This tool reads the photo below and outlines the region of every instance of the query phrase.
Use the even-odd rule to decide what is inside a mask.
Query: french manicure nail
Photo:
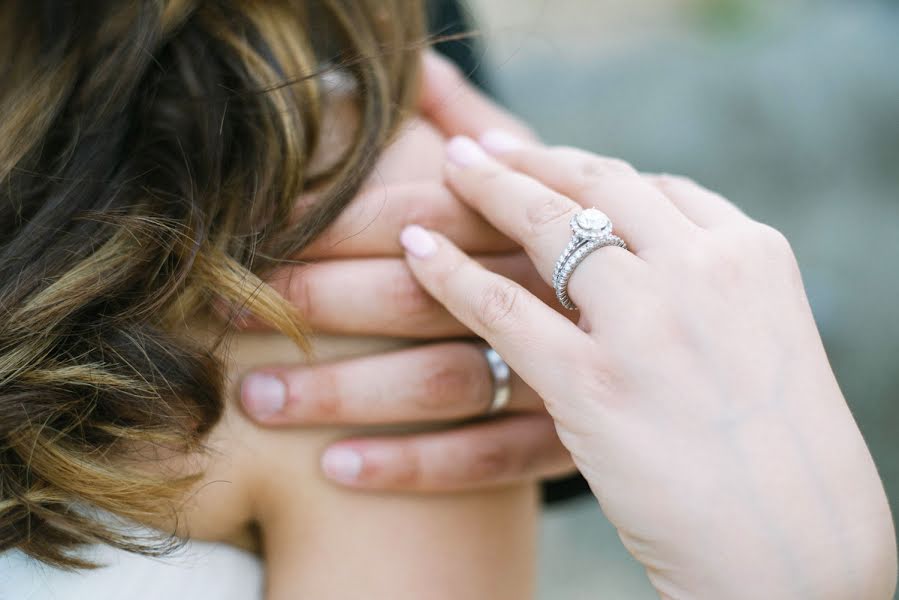
[[[402,230],[400,237],[400,241],[402,245],[409,253],[418,258],[427,258],[433,256],[437,250],[437,244],[430,232],[418,225],[409,225]]]
[[[274,376],[266,374],[251,374],[244,379],[241,392],[243,403],[247,411],[257,419],[266,419],[278,413],[283,409],[286,402],[286,386],[282,380]]]
[[[360,454],[356,451],[348,448],[337,447],[327,449],[323,455],[321,462],[322,470],[328,478],[341,482],[350,483],[354,482],[358,477],[362,470],[363,464],[363,460]]]
[[[446,150],[449,160],[461,167],[470,167],[484,162],[489,158],[484,151],[476,142],[469,138],[464,136],[456,136],[447,143]]]
[[[503,130],[497,129],[492,129],[485,132],[480,138],[480,143],[482,147],[492,154],[501,154],[519,149],[524,145],[521,139]]]

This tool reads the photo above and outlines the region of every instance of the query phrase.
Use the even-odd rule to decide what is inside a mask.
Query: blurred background
[[[808,292],[839,380],[886,484],[895,516],[899,510],[899,171],[899,2],[879,0],[468,0],[467,9],[481,35],[475,44],[478,70],[502,101],[525,119],[549,142],[571,144],[624,158],[645,171],[684,173],[727,196],[752,216],[782,230],[792,242],[802,267]],[[595,598],[598,589],[608,598],[656,598],[641,569],[628,555],[591,497],[553,505],[544,518],[540,580],[541,600]]]

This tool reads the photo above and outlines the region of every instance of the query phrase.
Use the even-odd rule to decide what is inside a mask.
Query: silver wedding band
[[[572,231],[572,237],[557,262],[554,270],[552,279],[557,298],[564,308],[575,311],[577,307],[572,301],[568,293],[568,284],[575,269],[589,254],[603,247],[614,246],[627,249],[627,245],[623,240],[612,233],[612,224],[610,219],[601,211],[595,208],[589,208],[579,212],[572,217],[570,224]]]
[[[494,414],[504,409],[509,403],[511,395],[511,369],[498,353],[492,347],[484,345],[482,350],[485,357],[491,374],[493,394],[490,406],[487,410],[487,414]]]

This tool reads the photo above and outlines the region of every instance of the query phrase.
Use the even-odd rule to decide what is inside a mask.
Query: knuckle
[[[654,175],[654,180],[663,187],[698,187],[698,184],[693,180],[685,176],[665,173],[665,174]]]
[[[432,314],[437,305],[435,300],[423,289],[407,271],[400,271],[388,281],[389,289],[388,295],[392,305],[398,309],[399,313],[407,317],[426,317]]]
[[[772,275],[771,268],[793,286],[801,289],[803,285],[799,265],[791,244],[784,234],[778,230],[766,224],[759,224],[753,227],[756,246],[756,251],[764,260],[764,264],[769,270],[768,275]]]
[[[754,227],[756,231],[757,241],[763,251],[768,255],[783,256],[792,256],[793,252],[791,244],[784,234],[775,228],[765,224],[759,224]]]
[[[582,179],[586,181],[590,181],[611,176],[615,176],[635,174],[635,169],[628,163],[620,159],[589,156],[582,159],[579,165],[580,174]]]
[[[513,462],[512,453],[508,447],[497,442],[489,442],[472,450],[467,467],[467,478],[474,482],[484,482],[496,480],[510,472]]]
[[[713,238],[713,243],[708,245],[699,245],[691,254],[691,263],[709,273],[715,273],[721,276],[735,276],[750,270],[755,266],[770,266],[780,264],[794,264],[793,252],[790,243],[782,233],[770,226],[754,222],[748,225],[730,229]]]
[[[337,367],[329,365],[313,366],[313,373],[315,385],[310,388],[316,391],[308,401],[309,411],[314,418],[325,419],[331,419],[338,418],[344,410],[341,393],[340,374]]]
[[[763,281],[781,280],[801,288],[801,275],[796,257],[788,240],[781,232],[765,224],[751,222],[745,225],[723,229],[684,250],[682,259],[687,270],[698,281],[703,281],[726,293],[757,287]]]
[[[561,221],[567,222],[573,212],[574,208],[571,201],[563,196],[556,194],[550,194],[537,203],[527,211],[527,221],[532,234],[541,234],[544,229]]]
[[[416,399],[419,408],[429,411],[438,410],[447,410],[454,404],[458,404],[459,410],[468,405],[473,405],[478,402],[478,373],[460,365],[436,362],[426,365],[424,369],[426,373],[422,386],[421,392]]]
[[[497,330],[507,328],[507,323],[514,318],[521,291],[520,287],[510,282],[500,282],[491,284],[479,298],[474,308],[474,315],[481,326],[488,330]]]
[[[653,185],[663,193],[673,196],[678,196],[695,192],[700,188],[693,180],[683,176],[664,173],[666,174],[651,175],[647,178]]]
[[[459,201],[449,193],[442,190],[422,189],[422,195],[428,198],[428,202],[410,201],[401,207],[403,216],[402,226],[416,224],[429,229],[441,231],[458,221],[458,207]]]
[[[314,265],[293,271],[288,275],[289,279],[288,285],[290,302],[304,317],[309,322],[316,322],[316,303],[314,297],[314,287],[311,283]]]
[[[515,175],[505,167],[500,165],[480,166],[477,171],[477,177],[484,192],[489,195],[500,195],[505,192]]]
[[[636,175],[637,171],[629,163],[620,159],[595,155],[571,147],[563,147],[554,150],[560,162],[568,163],[571,167],[570,172],[575,181],[575,187],[586,188],[596,185],[598,181],[614,177]]]
[[[685,197],[689,196],[704,202],[706,204],[713,202],[719,202],[728,205],[738,212],[739,210],[731,201],[721,194],[704,186],[695,180],[682,175],[666,174],[652,176],[651,180],[655,185],[659,189],[664,193],[675,197],[680,196]]]
[[[635,168],[621,159],[595,155],[575,148],[561,147],[553,150],[559,163],[565,166],[571,187],[579,194],[586,194],[610,180],[626,177],[635,177],[639,176]]]
[[[393,460],[381,466],[383,479],[387,480],[390,485],[399,489],[412,489],[418,487],[423,480],[423,476],[420,458],[415,448],[406,446],[392,456]]]

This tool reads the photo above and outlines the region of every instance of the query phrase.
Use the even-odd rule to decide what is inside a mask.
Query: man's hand
[[[268,282],[300,309],[311,329],[322,333],[428,339],[434,343],[382,354],[319,365],[265,368],[247,376],[242,383],[242,402],[247,411],[260,425],[277,426],[443,423],[448,427],[426,433],[358,438],[338,442],[323,454],[323,472],[341,484],[370,489],[417,491],[465,490],[566,474],[573,470],[570,456],[560,443],[540,398],[518,378],[513,376],[511,402],[504,413],[488,420],[463,421],[486,414],[493,393],[490,372],[476,339],[459,340],[473,335],[418,286],[404,260],[398,233],[411,222],[438,228],[485,266],[518,282],[548,302],[553,295],[517,246],[458,200],[443,185],[444,141],[455,134],[478,135],[490,128],[502,128],[534,140],[530,130],[472,88],[454,66],[432,53],[425,54],[420,119],[411,120],[398,140],[384,153],[372,178],[334,224],[298,257],[309,264],[281,269]],[[266,327],[249,319],[246,328]]]

